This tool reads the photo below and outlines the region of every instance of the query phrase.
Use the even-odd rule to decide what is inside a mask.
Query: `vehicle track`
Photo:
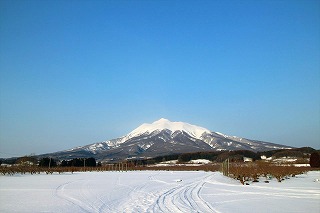
[[[133,187],[129,185],[122,183],[120,183],[120,179],[117,183],[117,185],[128,188],[128,200],[127,198],[125,202],[119,204],[120,207],[121,205],[121,209],[118,209],[117,212],[144,212],[147,206],[151,205],[153,201],[157,198],[157,195],[149,190],[150,185],[154,184],[153,183],[154,177],[155,176],[159,174],[156,174],[152,176],[148,176],[148,177],[147,181],[141,184],[136,185]]]
[[[181,184],[161,194],[152,207],[153,208],[147,211],[158,212],[214,212],[214,209],[210,205],[210,204],[203,200],[200,195],[201,190],[205,184],[207,180],[212,178],[212,173],[204,178],[200,179],[195,182],[187,184]]]
[[[61,199],[65,201],[66,201],[72,205],[77,207],[83,212],[90,212],[90,210],[92,210],[90,206],[86,205],[86,203],[83,203],[82,200],[80,200],[72,196],[67,193],[66,192],[66,187],[84,180],[75,180],[77,181],[72,181],[64,183],[58,186],[55,191],[55,195]]]
[[[104,212],[108,209],[111,210],[108,204],[105,203],[102,198],[91,192],[91,181],[89,180],[75,180],[77,181],[73,181],[62,184],[57,187],[55,191],[55,195],[61,199],[65,200],[66,201],[72,205],[77,207],[82,212],[98,212],[96,213]]]

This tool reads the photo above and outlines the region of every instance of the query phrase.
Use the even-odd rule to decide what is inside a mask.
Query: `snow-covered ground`
[[[219,172],[143,171],[129,172],[96,172],[55,174],[0,176],[0,212],[246,212],[316,212],[320,212],[320,182],[315,180],[320,178],[320,171],[312,172],[289,179],[281,183],[273,180],[268,183],[261,182],[248,185],[243,185],[237,181],[224,177]]]
[[[201,165],[213,163],[209,160],[203,159],[195,159],[197,160],[192,160],[186,163],[178,163],[178,160],[173,160],[161,162],[157,164],[151,165],[149,165],[149,167],[153,167],[166,166],[201,166]]]

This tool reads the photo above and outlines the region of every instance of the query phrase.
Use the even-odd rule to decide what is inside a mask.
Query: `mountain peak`
[[[172,122],[165,118],[160,118],[160,119],[154,122],[152,123],[154,124],[161,123],[165,123]]]
[[[150,124],[146,123],[143,124],[131,132],[127,135],[131,138],[134,137],[141,135],[145,133],[150,133],[156,130],[164,130],[166,129],[171,131],[172,132],[179,131],[183,131],[196,138],[199,139],[201,138],[202,134],[206,132],[208,133],[212,132],[207,129],[202,127],[201,127],[182,122],[172,122],[167,119],[163,118],[160,119]]]
[[[187,123],[183,122],[173,122],[164,118],[162,118],[152,123],[144,123],[128,134],[122,137],[102,142],[74,148],[74,149],[58,152],[54,155],[68,159],[76,157],[83,157],[85,153],[88,153],[88,157],[94,155],[101,159],[109,160],[113,161],[122,160],[128,157],[130,158],[141,157],[154,157],[170,153],[185,153],[203,151],[239,150],[264,151],[278,149],[290,149],[291,147],[272,143],[231,136],[228,136],[218,132],[212,132],[205,128]],[[53,153],[47,156],[51,156],[55,154]],[[177,131],[181,131],[176,134]],[[182,132],[185,134],[180,134]]]

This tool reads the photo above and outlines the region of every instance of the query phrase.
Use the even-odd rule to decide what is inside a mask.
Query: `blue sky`
[[[142,123],[150,123],[163,117],[173,121],[183,121],[227,134],[299,147],[308,146],[319,149],[320,145],[320,2],[315,0],[262,1],[143,1],[12,1],[0,0],[0,157],[19,155],[48,153],[119,137],[128,133]]]

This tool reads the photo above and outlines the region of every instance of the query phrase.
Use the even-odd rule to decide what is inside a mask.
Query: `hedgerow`
[[[276,178],[278,182],[280,182],[291,177],[295,177],[297,175],[302,174],[306,172],[311,170],[311,168],[309,167],[300,167],[281,165],[276,165],[271,163],[263,162],[256,162],[254,163],[245,164],[235,163],[231,164],[229,168],[229,174],[228,176],[232,177],[238,180],[243,184],[244,184],[249,181],[257,182],[262,177],[266,178],[266,182],[268,178],[269,179]]]

